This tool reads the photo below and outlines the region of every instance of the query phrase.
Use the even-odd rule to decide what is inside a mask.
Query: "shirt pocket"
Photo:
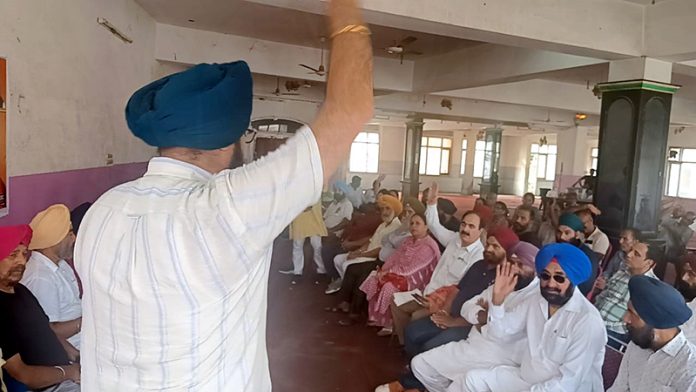
[[[549,360],[559,365],[563,363],[569,348],[570,340],[566,337],[557,334],[548,341],[546,351]]]

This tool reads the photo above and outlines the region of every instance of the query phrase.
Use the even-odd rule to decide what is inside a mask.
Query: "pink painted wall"
[[[130,163],[104,167],[31,175],[10,177],[9,198],[9,214],[0,219],[0,226],[28,223],[35,214],[52,204],[60,203],[65,204],[71,209],[85,202],[93,202],[103,193],[114,186],[134,179],[142,175],[146,171],[147,163]]]

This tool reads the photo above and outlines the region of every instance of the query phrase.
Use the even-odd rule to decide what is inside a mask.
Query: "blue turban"
[[[628,284],[631,303],[642,320],[648,324],[658,329],[665,329],[677,327],[683,324],[692,317],[692,312],[686,303],[682,295],[673,287],[659,280],[642,275],[631,277]]]
[[[126,120],[133,134],[151,146],[162,147],[184,147],[208,150],[226,147],[238,141],[245,132],[249,124],[252,105],[252,78],[247,64],[243,61],[222,64],[199,64],[188,70],[165,77],[149,84],[135,92],[128,102],[126,108]]]
[[[561,225],[569,227],[575,231],[580,231],[580,232],[584,231],[584,225],[580,218],[576,215],[572,213],[566,213],[561,215],[559,219],[559,225]]]
[[[343,181],[337,181],[334,183],[334,187],[339,191],[344,194],[352,193],[353,189],[353,188]]]
[[[566,243],[557,243],[544,246],[537,255],[535,261],[537,273],[541,273],[546,267],[550,263],[555,260],[563,270],[570,281],[576,286],[584,282],[589,279],[592,271],[592,265],[587,255],[577,247]]]

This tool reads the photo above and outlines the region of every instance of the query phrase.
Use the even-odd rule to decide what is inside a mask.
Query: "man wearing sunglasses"
[[[574,213],[566,213],[560,216],[556,236],[557,243],[565,243],[570,244],[578,248],[587,256],[591,263],[591,273],[587,280],[583,283],[578,285],[578,288],[583,295],[587,295],[592,289],[599,270],[600,256],[583,243],[584,233],[585,226],[580,218]]]
[[[679,292],[668,284],[647,276],[633,276],[629,282],[630,301],[624,318],[631,336],[631,342],[621,363],[619,372],[610,392],[646,392],[661,391],[690,392],[696,390],[696,346],[689,342],[678,327],[692,316],[692,312]]]
[[[604,357],[604,348],[607,338],[603,322],[599,313],[576,287],[587,280],[591,273],[591,264],[585,253],[570,244],[551,244],[540,250],[534,263],[540,280],[540,291],[527,299],[513,310],[506,311],[503,304],[508,295],[514,291],[518,277],[510,272],[497,277],[488,314],[488,334],[502,341],[508,341],[521,332],[526,335],[527,341],[523,349],[520,366],[511,366],[507,364],[469,371],[462,380],[462,390],[473,392],[509,392],[522,390],[595,392],[604,391],[601,370]]]

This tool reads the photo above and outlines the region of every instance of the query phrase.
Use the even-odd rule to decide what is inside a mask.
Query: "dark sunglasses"
[[[539,276],[541,280],[545,281],[549,281],[552,277],[555,282],[556,282],[560,284],[564,284],[565,283],[567,278],[565,276],[559,275],[550,275],[549,273],[545,272],[541,272]]]

